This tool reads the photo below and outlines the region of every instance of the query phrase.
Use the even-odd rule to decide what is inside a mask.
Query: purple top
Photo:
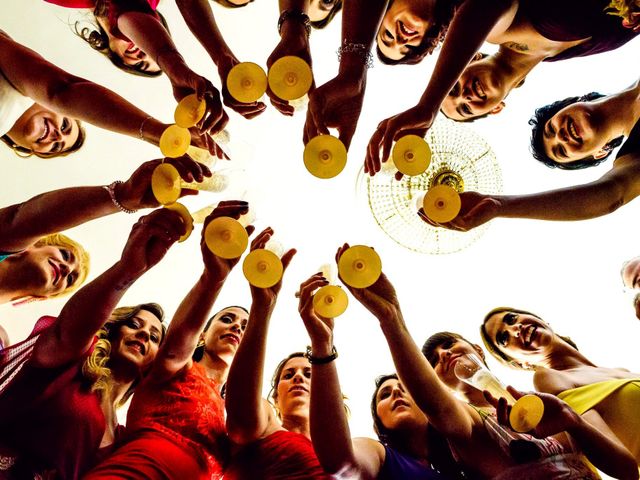
[[[408,480],[446,480],[446,477],[430,467],[421,463],[413,457],[403,454],[385,445],[385,459],[378,476],[378,480],[395,480],[399,479]]]
[[[549,62],[568,59],[581,56],[586,56],[613,50],[623,45],[640,33],[628,28],[623,27],[621,18],[604,12],[611,0],[520,0],[520,7],[524,15],[541,35],[551,40],[558,41],[574,41],[582,39],[590,39],[585,42],[570,48],[553,57],[543,60]]]

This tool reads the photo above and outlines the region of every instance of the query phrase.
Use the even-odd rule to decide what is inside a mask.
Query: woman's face
[[[46,298],[63,292],[74,285],[79,276],[80,264],[73,251],[66,247],[48,246],[32,246],[20,253],[12,256],[19,262],[19,266],[16,270],[16,274],[24,277],[25,289],[30,290],[30,295],[37,298]]]
[[[157,72],[161,69],[155,61],[132,42],[128,40],[124,40],[116,37],[110,36],[109,39],[109,49],[122,59],[123,63],[128,66],[133,67],[138,71],[145,72]]]
[[[414,424],[418,422],[425,425],[428,423],[426,415],[419,409],[400,381],[394,378],[390,378],[382,383],[376,394],[376,412],[379,419],[386,429],[391,430],[396,430],[404,425],[408,423]]]
[[[376,38],[377,45],[384,56],[392,60],[399,60],[407,56],[411,49],[419,46],[432,22],[435,0],[418,2],[414,2],[410,0],[395,0],[387,10],[384,16]]]
[[[627,262],[624,267],[622,271],[622,277],[625,287],[631,289],[640,290],[640,257],[635,257]]]
[[[606,157],[607,151],[603,148],[614,137],[607,130],[607,124],[600,116],[597,108],[594,108],[594,102],[577,102],[560,110],[544,124],[543,138],[544,148],[548,157],[559,163],[566,163],[592,156],[596,159]]]
[[[248,313],[241,308],[233,307],[229,307],[217,313],[213,319],[208,329],[204,334],[205,351],[209,355],[222,358],[226,358],[230,361],[235,354],[245,331],[248,319]]]
[[[147,370],[155,359],[162,339],[162,327],[161,320],[152,313],[146,310],[140,310],[136,315],[120,324],[119,330],[112,342],[112,347],[111,360],[113,364],[118,364],[123,360],[129,364],[134,366],[142,373]]]
[[[306,409],[306,415],[308,415],[309,402],[310,396],[311,365],[306,357],[295,357],[286,362],[280,375],[276,390],[276,400],[280,413],[284,417],[300,408]]]
[[[555,334],[545,322],[536,316],[524,313],[510,312],[500,312],[491,316],[485,324],[487,334],[493,344],[501,351],[521,363],[536,364],[542,359],[546,357]]]
[[[512,81],[502,76],[504,70],[495,68],[493,57],[490,56],[471,61],[462,73],[454,86],[442,102],[441,109],[448,118],[458,121],[463,121],[487,114],[499,113],[504,107],[504,100],[514,86]]]
[[[308,9],[308,16],[312,22],[316,22],[324,20],[329,14],[332,10],[337,2],[337,0],[311,0]]]
[[[34,104],[22,114],[6,134],[19,146],[41,154],[54,154],[64,152],[73,146],[78,139],[80,128],[77,121],[69,117],[58,114],[38,104]]]
[[[427,359],[433,368],[440,380],[452,389],[456,390],[461,387],[462,383],[455,374],[455,366],[457,362],[466,360],[464,355],[472,354],[483,358],[483,353],[480,348],[460,339],[453,339],[444,342],[437,346]]]

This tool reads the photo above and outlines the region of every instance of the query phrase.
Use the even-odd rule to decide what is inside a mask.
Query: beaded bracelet
[[[282,35],[281,34],[282,27],[285,21],[290,20],[294,20],[300,22],[304,27],[308,38],[311,32],[311,22],[309,16],[305,13],[301,11],[297,10],[284,10],[280,15],[277,26],[278,34]]]
[[[366,44],[358,43],[353,43],[345,41],[340,48],[336,52],[339,63],[342,59],[343,54],[348,53],[354,53],[361,58],[364,65],[368,68],[373,68],[373,57]]]
[[[154,118],[150,115],[149,114],[141,123],[139,129],[139,137],[141,140],[145,140],[143,132],[143,129],[145,124],[149,119]]]
[[[326,357],[313,357],[312,347],[308,346],[304,355],[309,361],[313,365],[318,365],[325,364],[329,363],[333,361],[338,357],[338,353],[334,345],[332,348],[332,351],[330,355]]]
[[[115,190],[116,186],[124,182],[117,180],[106,186],[101,187],[107,191],[113,204],[121,211],[126,213],[131,214],[136,212],[136,210],[129,209],[122,205],[117,199],[115,195]]]

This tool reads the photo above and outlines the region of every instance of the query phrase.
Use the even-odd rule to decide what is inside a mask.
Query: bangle
[[[152,118],[154,118],[150,115],[149,114],[141,123],[139,129],[139,137],[141,140],[145,140],[143,133],[144,126],[147,121]]]
[[[122,205],[117,199],[115,195],[115,190],[116,186],[124,182],[117,180],[106,186],[101,187],[108,192],[111,200],[114,205],[121,211],[126,213],[131,214],[136,212],[136,210],[129,209]]]
[[[305,356],[309,361],[312,365],[318,365],[325,364],[329,363],[333,361],[338,357],[338,353],[335,347],[336,346],[332,346],[332,351],[330,355],[325,357],[314,357],[312,351],[312,347],[308,346],[305,353]]]
[[[373,68],[373,57],[367,45],[360,43],[352,43],[344,40],[341,47],[336,51],[337,57],[339,62],[341,62],[342,58],[345,53],[353,53],[360,57],[364,66],[368,68]]]
[[[300,22],[304,27],[308,38],[311,32],[311,22],[309,16],[305,13],[301,11],[297,10],[284,10],[280,15],[277,26],[278,34],[281,35],[282,25],[283,27],[284,22],[291,19]]]

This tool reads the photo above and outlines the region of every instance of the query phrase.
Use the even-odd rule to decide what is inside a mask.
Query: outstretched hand
[[[281,39],[267,60],[267,67],[270,69],[273,64],[282,57],[289,56],[295,56],[300,58],[306,62],[311,68],[312,64],[309,41],[305,29],[298,25],[285,25],[282,30],[282,35]],[[288,101],[279,98],[268,88],[267,93],[273,106],[283,115],[290,116],[294,115],[294,107],[290,105]],[[308,93],[310,96],[316,85],[314,81]]]
[[[313,295],[317,289],[329,284],[328,280],[320,273],[316,273],[302,283],[299,290],[299,301],[298,310],[306,329],[313,344],[318,344],[325,343],[332,346],[332,342],[334,323],[334,319],[322,317],[316,313],[313,307]]]
[[[538,438],[545,438],[566,431],[576,425],[577,414],[565,402],[554,395],[537,392],[530,392],[542,399],[544,406],[544,414],[539,424],[529,433]],[[509,419],[511,408],[504,396],[497,400],[489,391],[483,391],[484,395],[487,400],[496,410],[497,417],[499,423],[506,426],[510,426]],[[519,391],[509,385],[506,390],[517,400],[527,394]]]
[[[222,97],[224,105],[230,108],[247,119],[251,119],[259,115],[266,110],[266,106],[263,102],[259,101],[244,103],[237,100],[231,95],[227,87],[227,80],[229,73],[233,67],[240,63],[237,58],[228,56],[219,62],[218,71],[222,85]]]
[[[219,92],[210,81],[187,68],[180,77],[174,76],[170,79],[172,83],[174,96],[178,102],[188,95],[195,93],[200,100],[205,100],[206,104],[206,108],[204,116],[197,126],[201,134],[208,133],[212,135],[224,129],[229,119],[222,106]]]
[[[434,119],[433,115],[425,112],[423,108],[419,106],[415,106],[404,112],[384,120],[380,122],[376,130],[372,136],[368,145],[364,165],[364,171],[372,176],[379,172],[381,168],[381,163],[385,162],[389,159],[393,142],[398,140],[405,135],[413,134],[424,138]],[[399,180],[402,176],[402,173],[395,178]]]
[[[259,305],[267,307],[272,307],[275,303],[282,286],[282,277],[280,281],[273,286],[268,288],[261,288],[251,285],[250,286],[251,294],[253,299],[253,303]],[[264,248],[274,233],[272,227],[268,227],[258,234],[251,244],[250,251]],[[282,256],[281,260],[283,267],[283,277],[293,257],[296,253],[296,249],[290,249]]]
[[[305,145],[316,136],[329,133],[329,128],[336,128],[339,133],[339,138],[348,150],[352,140],[362,108],[365,90],[364,84],[346,79],[339,76],[314,90],[310,95],[307,116],[304,128],[303,140]]]
[[[141,217],[133,227],[122,253],[120,262],[127,271],[131,273],[133,277],[138,277],[160,262],[170,248],[185,232],[186,228],[180,216],[175,212],[164,208],[156,210],[145,216]]]
[[[378,319],[383,319],[394,318],[401,315],[401,310],[395,289],[384,273],[381,274],[377,281],[372,285],[366,288],[355,288],[348,285],[340,278],[352,295]],[[339,248],[336,254],[336,262],[338,262],[343,253],[350,247],[346,244]]]
[[[151,186],[151,180],[153,172],[157,166],[164,162],[161,160],[152,160],[144,163],[136,169],[128,180],[115,186],[115,198],[126,208],[133,210],[137,210],[145,208],[155,208],[160,205],[153,194]],[[205,177],[209,177],[213,174],[207,166],[195,161],[185,154],[184,156],[176,158],[168,158],[163,161],[172,165],[178,170],[182,179],[186,182],[202,182]],[[183,189],[180,196],[193,195],[198,194],[197,190]]]
[[[461,208],[457,217],[450,222],[441,224],[434,221],[427,216],[422,208],[417,213],[423,221],[435,227],[443,227],[451,230],[455,230],[465,232],[477,227],[499,216],[501,203],[496,197],[475,192],[464,192],[460,194],[461,202]]]
[[[204,221],[201,240],[201,250],[205,267],[205,271],[211,278],[214,282],[221,282],[225,281],[228,275],[239,261],[240,257],[232,259],[225,259],[217,256],[209,249],[205,241],[205,232],[210,222],[220,217],[230,217],[237,220],[240,216],[247,213],[249,206],[247,201],[235,200],[229,201],[221,201],[218,205]],[[252,234],[255,228],[250,225],[245,228],[248,235]]]

